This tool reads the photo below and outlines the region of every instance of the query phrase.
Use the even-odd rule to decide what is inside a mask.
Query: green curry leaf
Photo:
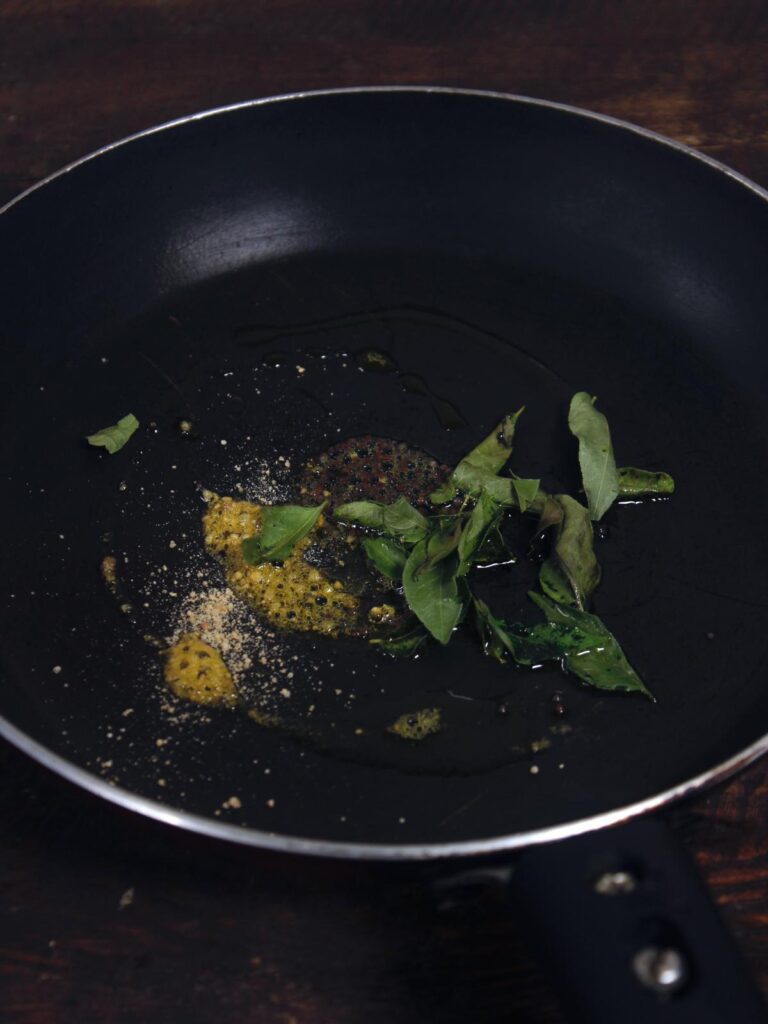
[[[559,603],[570,606],[578,606],[572,588],[567,577],[554,557],[550,556],[542,563],[539,572],[539,584],[544,594]]]
[[[427,557],[427,541],[421,540],[411,551],[403,571],[403,584],[405,597],[409,607],[432,635],[442,644],[447,644],[455,627],[461,619],[464,609],[464,601],[459,595],[456,575],[458,567],[458,558],[454,553],[423,571],[423,567]]]
[[[411,657],[416,654],[423,644],[427,641],[429,634],[420,623],[406,627],[399,632],[387,637],[374,638],[370,642],[384,652],[397,657]]]
[[[501,477],[488,470],[475,467],[468,463],[460,463],[454,472],[451,479],[460,492],[475,497],[485,492],[501,504],[513,504],[512,480],[507,477]]]
[[[623,467],[618,470],[619,484],[619,497],[639,497],[655,495],[670,495],[674,492],[675,486],[673,478],[665,472],[655,472],[629,467]]]
[[[485,489],[480,495],[465,523],[458,542],[458,551],[459,561],[458,576],[464,576],[477,560],[477,556],[498,524],[503,512],[501,507]]]
[[[596,409],[593,398],[585,392],[579,392],[573,396],[570,406],[568,421],[571,432],[579,440],[579,460],[583,484],[588,503],[590,515],[593,520],[599,520],[613,503],[619,493],[619,481],[607,418]]]
[[[503,469],[511,455],[516,423],[524,408],[522,407],[516,413],[507,415],[485,439],[465,456],[457,465],[448,481],[430,495],[430,500],[435,504],[442,504],[452,499],[458,489],[473,496],[478,496],[484,488],[500,501],[508,500],[511,496],[511,484],[509,480],[498,477],[498,473]]]
[[[517,477],[513,477],[511,482],[520,512],[524,514],[536,500],[539,493],[540,483],[540,479],[526,479]]]
[[[532,592],[528,595],[544,613],[549,623],[561,627],[560,632],[565,637],[564,629],[570,631],[569,649],[563,653],[566,668],[589,685],[602,690],[617,690],[642,693],[651,699],[655,699],[630,664],[615,637],[597,616],[572,608],[565,607],[538,593]]]
[[[485,602],[473,596],[472,603],[475,616],[475,623],[481,642],[486,653],[503,663],[510,653],[514,658],[513,643],[504,623],[493,615]]]
[[[458,515],[445,521],[431,532],[427,539],[426,550],[426,560],[416,572],[420,573],[426,571],[450,555],[456,550],[461,538],[463,519]]]
[[[355,501],[338,506],[333,514],[337,519],[350,524],[365,527],[395,538],[399,538],[406,543],[413,544],[424,538],[429,530],[429,521],[402,496],[389,506],[373,501]]]
[[[294,546],[308,534],[317,524],[323,511],[327,505],[327,501],[316,507],[305,507],[293,505],[267,506],[262,508],[260,533],[242,541],[241,546],[244,561],[251,565],[258,565],[266,562],[283,561],[290,556]]]
[[[85,438],[91,446],[105,447],[109,454],[113,454],[123,448],[140,424],[136,417],[131,412],[115,424],[100,430]]]
[[[407,559],[407,553],[403,547],[389,538],[383,537],[365,537],[362,541],[362,545],[369,560],[382,575],[397,582],[401,580],[403,568]]]

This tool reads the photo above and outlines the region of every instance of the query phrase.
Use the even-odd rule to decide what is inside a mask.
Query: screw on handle
[[[687,961],[682,953],[676,949],[653,946],[647,946],[638,951],[632,959],[632,969],[639,982],[648,989],[663,997],[668,997],[681,989],[688,979]]]
[[[524,917],[527,930],[562,999],[567,1020],[589,1024],[768,1024],[768,1012],[690,859],[663,821],[645,819],[526,851],[515,864],[509,890],[515,910]]]

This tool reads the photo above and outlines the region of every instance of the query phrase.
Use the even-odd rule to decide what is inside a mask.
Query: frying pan
[[[6,739],[77,784],[145,815],[234,842],[314,855],[403,861],[477,857],[538,847],[515,861],[518,905],[545,907],[531,927],[562,976],[575,1020],[760,1020],[762,1010],[695,879],[653,823],[604,830],[710,785],[762,754],[768,745],[766,455],[768,205],[762,189],[706,157],[637,127],[561,105],[495,94],[409,88],[316,93],[248,103],[183,119],[109,147],[60,172],[5,207],[0,218],[4,295],[0,334],[5,367],[2,441],[3,509],[0,727]],[[678,482],[674,500],[614,508],[599,548],[605,578],[595,603],[658,700],[587,691],[554,669],[520,673],[482,658],[469,634],[410,662],[386,659],[353,641],[276,637],[266,648],[294,666],[282,708],[312,728],[269,729],[238,712],[180,708],[165,695],[154,637],[163,639],[188,592],[216,584],[216,568],[200,553],[201,488],[253,498],[335,440],[364,434],[409,441],[451,465],[507,411],[527,405],[516,443],[515,470],[575,492],[575,454],[565,424],[568,398],[582,388],[600,396],[621,462],[669,470]],[[484,593],[509,618],[525,615],[525,593],[536,570],[523,560],[510,570],[483,573]],[[440,706],[447,728],[421,743],[402,742],[385,728],[399,713]],[[125,449],[109,457],[82,438],[131,411],[142,425]],[[386,352],[391,373],[364,373],[360,353]],[[99,577],[107,554],[118,559],[115,593]]]

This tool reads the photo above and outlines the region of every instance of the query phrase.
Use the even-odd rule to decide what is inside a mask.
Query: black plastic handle
[[[733,943],[690,857],[664,822],[654,819],[642,820],[525,851],[514,866],[509,891],[518,913],[524,916],[533,947],[561,997],[567,1019],[582,1024],[766,1024],[768,1010]]]

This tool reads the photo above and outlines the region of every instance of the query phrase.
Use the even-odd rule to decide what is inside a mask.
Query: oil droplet
[[[446,400],[432,396],[432,406],[443,428],[449,430],[460,428],[466,426],[467,422],[457,408],[453,404]]]
[[[263,365],[273,368],[278,368],[284,364],[288,359],[286,354],[278,352],[273,352],[269,353],[265,353],[262,358]]]
[[[429,390],[423,378],[415,374],[401,373],[399,379],[404,391],[425,396],[429,395]]]

